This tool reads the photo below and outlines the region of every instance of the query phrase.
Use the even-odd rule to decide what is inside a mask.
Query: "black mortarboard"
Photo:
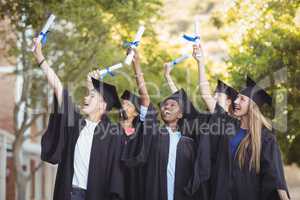
[[[198,113],[196,109],[190,100],[189,100],[187,95],[184,89],[180,89],[168,97],[163,100],[159,105],[161,107],[165,101],[166,102],[168,99],[172,99],[178,102],[181,107],[184,119],[185,118],[190,118],[195,117]]]
[[[96,79],[92,78],[92,83],[94,88],[102,95],[104,99],[107,104],[107,106],[106,110],[110,111],[113,107],[117,108],[117,109],[121,108],[121,104],[117,93],[116,87],[107,83],[100,81]]]
[[[224,81],[218,80],[218,82],[217,86],[215,90],[215,92],[224,93],[229,96],[232,101],[234,101],[236,98],[238,94],[238,92],[233,88],[223,82]]]
[[[257,83],[253,80],[248,76],[247,75],[246,82],[246,87],[255,86],[256,84]]]
[[[133,102],[133,104],[138,112],[140,111],[140,98],[138,96],[127,90],[125,90],[122,95],[121,98],[122,99],[130,101],[132,104]]]
[[[250,98],[251,99],[260,107],[266,103],[271,106],[272,104],[272,98],[264,89],[260,87],[248,76],[247,77],[246,86],[247,87],[242,90],[241,90],[240,94],[244,95]]]

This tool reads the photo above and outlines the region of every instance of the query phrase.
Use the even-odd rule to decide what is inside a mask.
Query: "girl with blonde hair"
[[[265,90],[260,87],[248,76],[246,86],[238,95],[234,102],[233,111],[228,110],[229,104],[223,104],[210,97],[212,104],[207,101],[211,112],[213,107],[214,109],[209,119],[209,129],[208,131],[211,136],[210,153],[211,170],[209,184],[209,199],[214,200],[274,200],[278,199],[285,200],[289,199],[288,189],[285,180],[281,155],[271,123],[267,119],[260,110],[264,104],[272,105],[272,98]],[[195,56],[201,51],[201,46],[194,46],[194,57],[197,59],[199,68],[199,79],[204,76],[203,66],[200,62],[199,56]],[[197,192],[199,184],[194,178],[194,192]],[[203,94],[205,88],[201,87],[202,80],[199,80],[200,88]],[[194,174],[201,174],[195,165]]]

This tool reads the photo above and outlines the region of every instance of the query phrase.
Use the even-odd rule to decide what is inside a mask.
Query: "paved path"
[[[295,165],[290,165],[292,166],[286,166],[285,169],[285,174],[287,182],[292,200],[300,200],[300,168]]]

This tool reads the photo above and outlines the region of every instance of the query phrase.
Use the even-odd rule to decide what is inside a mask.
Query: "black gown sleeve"
[[[54,94],[54,111],[50,115],[47,129],[42,137],[41,142],[41,159],[52,164],[57,164],[61,161],[62,153],[64,149],[66,143],[69,137],[68,134],[68,127],[72,127],[80,117],[79,111],[73,103],[71,98],[69,95],[68,90],[64,89],[63,92],[63,97],[62,104],[63,105],[59,106],[58,101]]]
[[[262,144],[261,167],[261,199],[271,200],[276,199],[280,200],[280,198],[277,191],[278,189],[285,190],[289,196],[288,190],[284,174],[283,163],[281,157],[281,153],[274,134],[267,130],[263,128],[262,135]]]
[[[159,122],[157,118],[157,112],[151,103],[148,108],[146,116],[142,126],[141,125],[140,129],[135,136],[135,137],[128,139],[126,143],[123,151],[121,161],[128,167],[134,167],[142,165],[146,163],[148,159],[152,142],[154,137],[158,136],[159,132]]]
[[[122,146],[124,138],[121,133],[122,131],[120,126],[118,129],[114,129],[118,131],[119,132],[113,135],[115,142],[114,140],[115,151],[112,160],[112,166],[111,174],[109,178],[109,188],[109,192],[111,195],[111,200],[120,200],[125,199],[125,189],[124,182],[125,184],[124,173],[123,169],[124,170],[121,166],[120,160],[122,155]]]
[[[238,120],[231,116],[217,103],[214,112],[210,114],[202,114],[197,116],[202,118],[200,121],[205,124],[207,124],[203,130],[203,128],[199,129],[201,132],[197,134],[196,140],[197,146],[197,152],[196,159],[194,167],[194,174],[193,178],[189,181],[188,185],[185,189],[188,195],[195,195],[202,199],[208,199],[209,182],[211,177],[211,171],[212,167],[215,163],[218,156],[218,152],[221,148],[220,145],[223,140],[226,136],[234,133],[239,125]]]
[[[201,128],[202,127],[204,123],[208,123],[211,116],[211,115],[207,114],[203,114],[199,113],[194,120],[197,120],[197,123],[200,127],[197,128],[196,139],[195,137],[196,143],[196,156],[194,164],[193,174],[185,188],[185,192],[190,196],[196,196],[199,198],[204,200],[209,198],[208,197],[207,191],[209,177],[210,177],[211,164],[210,159],[210,142],[209,129]]]

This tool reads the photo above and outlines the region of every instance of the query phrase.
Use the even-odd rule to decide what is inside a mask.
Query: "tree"
[[[158,48],[151,22],[158,18],[157,12],[161,4],[159,0],[133,0],[129,1],[121,0],[84,0],[59,1],[47,0],[43,1],[9,0],[5,0],[0,2],[0,6],[1,19],[10,21],[11,33],[2,33],[1,37],[5,38],[9,34],[15,36],[8,41],[10,50],[8,56],[13,56],[17,61],[15,74],[21,77],[23,83],[20,98],[15,104],[14,117],[15,140],[13,144],[14,172],[16,174],[17,200],[23,200],[26,196],[26,186],[32,175],[25,173],[22,167],[23,163],[20,157],[22,153],[22,144],[29,137],[24,135],[30,128],[37,118],[47,115],[48,107],[48,90],[45,81],[36,65],[30,51],[34,32],[38,32],[47,19],[47,15],[51,12],[58,16],[55,25],[48,36],[48,41],[45,47],[45,53],[49,62],[58,73],[67,87],[72,87],[71,91],[77,94],[77,100],[82,94],[81,89],[88,72],[101,66],[107,66],[123,60],[125,57],[125,50],[121,48],[124,40],[132,38],[140,23],[145,23],[147,29],[144,39],[146,44],[153,44],[140,49],[146,53],[145,59],[145,63],[151,63],[154,68],[162,65],[162,59],[160,59],[162,50]],[[126,85],[125,80],[122,76],[109,80],[120,85]]]
[[[285,159],[288,163],[295,162],[300,164],[299,156],[295,156],[300,150],[300,146],[299,139],[295,140],[295,138],[299,138],[300,123],[300,117],[299,102],[300,98],[299,89],[299,83],[298,79],[300,74],[300,34],[299,23],[296,22],[296,15],[299,10],[300,2],[296,0],[266,0],[258,1],[254,0],[248,1],[243,1],[239,0],[227,9],[225,18],[217,18],[216,23],[219,27],[225,30],[224,37],[229,47],[229,58],[227,62],[232,81],[237,85],[243,85],[245,75],[248,74],[257,80],[261,80],[262,86],[267,86],[268,91],[273,94],[273,98],[275,101],[275,116],[273,119],[274,125],[281,134],[278,134],[279,142],[283,150]]]

